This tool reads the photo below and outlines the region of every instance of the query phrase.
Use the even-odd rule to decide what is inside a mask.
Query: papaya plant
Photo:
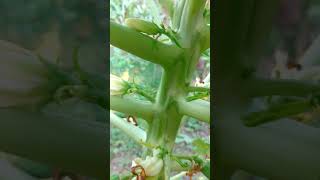
[[[157,90],[153,91],[148,91],[146,87],[129,82],[110,74],[110,122],[138,143],[143,146],[145,150],[144,157],[131,157],[132,165],[131,172],[128,172],[127,179],[169,179],[173,171],[182,171],[177,175],[170,178],[177,179],[182,175],[193,176],[196,172],[201,172],[210,179],[210,160],[207,158],[201,158],[196,155],[178,155],[173,153],[176,138],[183,119],[189,116],[204,122],[210,123],[210,102],[202,99],[206,96],[209,96],[210,92],[209,87],[205,87],[193,86],[191,82],[195,72],[197,63],[204,52],[210,48],[210,44],[209,1],[203,0],[186,0],[170,1],[158,1],[171,18],[171,23],[167,24],[163,23],[159,24],[151,21],[128,17],[123,25],[110,21],[110,44],[145,60],[161,66],[162,72],[160,84]],[[144,119],[148,124],[148,129],[145,131],[135,124],[127,121],[117,115],[114,111],[120,112],[128,115]],[[145,100],[138,100],[131,97],[136,94],[142,96]],[[200,96],[199,93],[206,94]],[[115,176],[112,178],[121,178]]]

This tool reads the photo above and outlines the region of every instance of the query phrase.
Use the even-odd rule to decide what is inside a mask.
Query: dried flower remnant
[[[146,176],[155,176],[160,173],[161,169],[162,170],[163,165],[163,161],[160,157],[159,159],[160,150],[159,149],[155,149],[154,151],[153,149],[153,156],[147,156],[145,160],[140,159],[142,158],[137,158],[132,161],[132,167],[142,166]]]

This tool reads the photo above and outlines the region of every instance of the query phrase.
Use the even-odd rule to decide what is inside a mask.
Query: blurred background
[[[105,1],[101,0],[36,0],[32,1],[10,0],[0,0],[0,39],[9,41],[27,49],[35,51],[49,59],[55,60],[59,56],[63,65],[70,66],[72,50],[77,46],[80,46],[80,61],[83,66],[89,70],[102,72],[106,73],[107,63],[108,59],[105,47],[107,35],[106,33],[108,24],[106,23],[107,15]]]
[[[82,68],[88,71],[106,75],[108,71],[107,66],[109,57],[106,52],[107,46],[107,30],[108,26],[107,19],[107,3],[103,0],[35,0],[31,1],[11,0],[0,0],[0,40],[9,41],[19,46],[32,51],[36,53],[66,69],[70,68],[72,63],[72,53],[75,47],[79,47],[79,62]],[[7,176],[12,177],[8,179],[30,179],[47,178],[63,171],[58,167],[50,167],[9,154],[0,152],[0,179]],[[92,105],[85,104],[77,101],[76,105],[69,106],[67,113],[62,113],[73,118],[100,116],[92,112],[98,110]],[[102,121],[106,121],[105,111],[102,111]],[[86,106],[86,112],[80,111]],[[81,179],[90,179],[83,177],[79,177]],[[74,180],[76,175],[72,175]],[[56,61],[59,57],[59,62]]]
[[[316,0],[280,0],[278,9],[275,15],[272,28],[268,39],[265,43],[265,48],[262,53],[261,61],[257,69],[257,75],[264,78],[285,79],[299,79],[307,82],[309,81],[320,82],[320,78],[319,59],[313,59],[313,62],[304,62],[302,61],[311,46],[316,49],[319,49],[315,42],[319,41],[320,23],[320,1]],[[297,121],[313,127],[320,127],[320,116],[319,106],[312,111],[285,118],[283,118]],[[234,180],[240,179],[249,180],[262,180],[266,179],[262,177],[257,177],[247,172],[239,171],[232,176]],[[253,102],[250,110],[256,111],[265,108],[269,106],[267,98],[256,98]],[[275,97],[271,102],[288,102],[293,99],[287,97],[281,98]],[[308,74],[308,70],[310,72],[314,71],[311,75],[303,77],[303,74]],[[316,73],[313,68],[318,68]]]

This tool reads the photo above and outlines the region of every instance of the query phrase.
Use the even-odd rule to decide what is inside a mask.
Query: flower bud
[[[0,40],[0,103],[0,107],[5,107],[27,105],[37,104],[47,98],[48,98],[49,94],[48,87],[50,84],[48,80],[49,75],[48,70],[39,60],[37,56],[30,51],[17,46],[12,43],[5,41]]]
[[[114,75],[110,74],[110,95],[121,95],[125,93],[127,89],[127,85],[125,81],[118,77]]]
[[[137,31],[145,33],[149,35],[154,35],[159,33],[159,29],[156,24],[155,24],[151,22],[140,19],[134,18],[128,18],[125,20],[125,24],[129,27]]]
[[[162,171],[163,164],[163,160],[160,158],[158,156],[160,152],[158,149],[154,149],[156,150],[153,150],[153,156],[147,156],[145,160],[143,160],[140,158],[136,158],[136,159],[132,161],[132,166],[141,165],[144,169],[146,176],[155,176],[160,173],[161,169]]]

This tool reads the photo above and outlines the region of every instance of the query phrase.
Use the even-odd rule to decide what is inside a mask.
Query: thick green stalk
[[[176,10],[174,12],[173,20],[172,25],[174,29],[179,29],[180,25],[180,23],[182,15],[186,0],[182,0],[176,3]]]
[[[154,179],[169,180],[170,176],[171,166],[172,161],[170,155],[174,147],[176,136],[180,126],[180,123],[185,114],[195,116],[194,114],[185,112],[191,108],[199,105],[199,110],[205,114],[202,119],[209,122],[208,106],[201,102],[193,102],[189,103],[179,102],[180,100],[185,98],[188,92],[187,88],[189,85],[202,51],[209,46],[208,41],[204,41],[204,38],[208,38],[208,32],[203,20],[203,12],[206,0],[187,0],[180,1],[173,20],[179,27],[178,35],[184,49],[180,49],[175,46],[171,46],[160,43],[142,34],[125,27],[116,24],[111,22],[111,44],[140,57],[160,65],[163,67],[163,72],[160,86],[158,90],[153,109],[152,118],[147,134],[147,138],[146,143],[155,146],[160,146],[166,149],[170,153],[164,156],[164,167],[161,173],[156,177],[151,177]],[[127,111],[132,111],[130,105],[124,104],[113,105],[115,99],[111,99],[111,106]],[[138,108],[135,113],[146,116],[145,113],[141,113],[142,109]],[[121,99],[116,99],[119,103]],[[176,15],[181,13],[181,16]]]
[[[181,172],[180,173],[175,175],[171,177],[170,176],[170,180],[179,180],[183,179],[184,176],[185,178],[187,171],[183,171]]]
[[[286,79],[281,80],[271,79],[273,80],[267,79],[252,79],[243,84],[243,87],[246,89],[245,92],[249,97],[274,96],[272,95],[283,96],[289,96],[306,97],[313,93],[318,92],[320,92],[320,85],[315,83],[305,82],[297,80],[284,80]]]
[[[170,154],[172,151],[177,133],[179,129],[182,117],[183,116],[179,114],[174,98],[178,96],[182,95],[181,87],[181,80],[177,81],[179,76],[183,75],[183,70],[184,66],[176,66],[174,68],[167,70],[163,73],[161,85],[159,91],[156,102],[159,110],[156,114],[151,126],[150,130],[148,132],[147,142],[155,145],[159,145],[163,147],[169,151]],[[165,179],[169,179],[171,162],[169,156],[165,156],[164,161],[164,169],[163,174],[159,175],[160,178]]]
[[[114,114],[110,112],[110,123],[115,126],[121,130],[130,137],[138,143],[141,144],[145,142],[146,140],[146,134],[143,130],[138,127],[133,125],[134,124],[129,123],[125,120],[121,119],[123,118],[118,117]]]
[[[118,96],[110,96],[110,109],[121,112],[125,113],[128,115],[137,116],[142,118],[148,121],[152,120],[155,109],[154,105],[148,102],[135,100],[127,98],[123,98]]]
[[[208,123],[210,122],[210,104],[208,103],[199,103],[198,101],[194,101],[188,102],[183,99],[179,99],[178,102],[179,111],[180,113],[197,119]]]
[[[311,127],[295,121],[288,120],[284,120],[276,122],[259,127],[249,128],[244,126],[239,119],[242,113],[233,109],[233,111],[227,111],[216,114],[218,120],[215,124],[214,132],[216,135],[215,148],[219,150],[215,157],[215,164],[218,157],[225,166],[232,166],[236,169],[242,169],[253,174],[272,179],[307,179],[314,180],[318,179],[320,170],[318,165],[320,162],[320,157],[319,153],[320,143],[319,139],[320,133],[318,128]],[[220,169],[215,173],[220,173],[224,169]],[[213,174],[216,179],[216,174]]]
[[[194,36],[199,32],[201,28],[205,25],[203,19],[203,13],[206,1],[207,0],[196,0],[198,1],[192,0],[186,0],[185,4],[184,4],[182,13],[180,21],[179,31],[178,32],[181,37],[182,45],[182,47],[190,47],[195,38]]]
[[[180,56],[182,52],[179,48],[174,45],[168,45],[160,42],[150,37],[136,31],[127,27],[117,24],[114,22],[110,22],[110,42],[112,45],[117,47],[139,57],[143,59],[165,67],[173,64],[175,59]]]
[[[161,145],[171,153],[174,145],[175,140],[183,115],[179,112],[177,100],[186,96],[187,94],[187,89],[186,85],[190,83],[195,66],[199,59],[201,49],[199,31],[194,31],[195,28],[185,28],[189,26],[195,26],[204,21],[201,21],[202,14],[205,1],[191,0],[186,0],[186,4],[179,6],[183,9],[180,21],[179,35],[180,35],[182,46],[186,48],[183,55],[178,58],[172,66],[165,66],[156,100],[156,105],[158,109],[150,129],[148,132],[147,142],[152,144]],[[164,159],[164,167],[163,174],[159,174],[159,178],[167,180],[170,176],[171,166],[170,156],[166,155]]]
[[[57,118],[45,115],[39,112],[26,111],[11,109],[0,109],[1,118],[0,125],[0,149],[13,154],[47,164],[50,166],[57,167],[73,172],[97,178],[98,179],[107,179],[107,174],[106,163],[108,149],[107,148],[105,139],[106,135],[106,128],[105,124],[99,123],[92,121],[75,120],[67,119],[61,117]]]
[[[206,92],[210,91],[210,89],[205,87],[191,87],[191,86],[187,88],[187,91],[190,92]]]
[[[242,118],[243,121],[246,126],[251,127],[257,126],[262,124],[267,123],[278,120],[282,118],[288,117],[299,114],[309,111],[311,111],[314,109],[314,105],[311,104],[310,100],[297,100],[299,101],[289,102],[291,103],[278,104],[272,105],[265,110],[250,113]]]

